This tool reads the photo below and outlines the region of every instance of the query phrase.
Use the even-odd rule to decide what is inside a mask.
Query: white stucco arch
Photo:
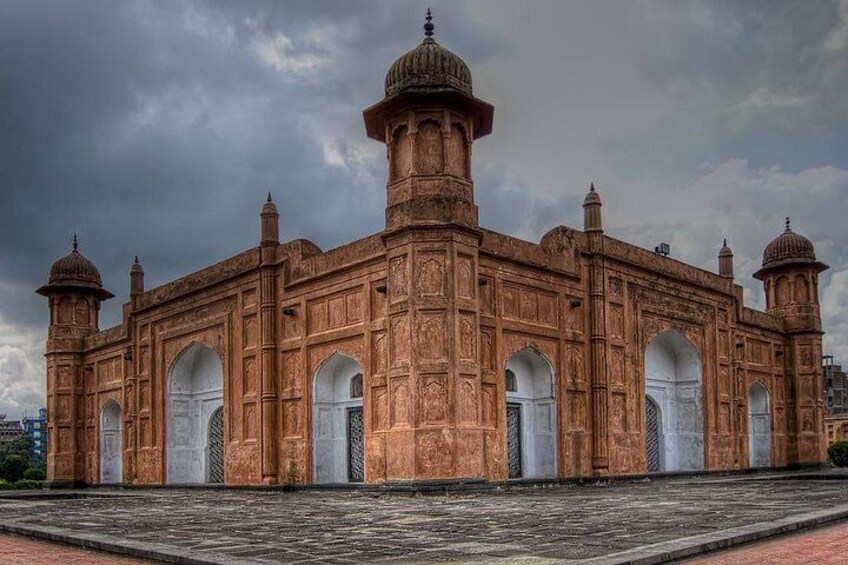
[[[166,450],[167,468],[166,483],[171,484],[200,484],[209,482],[209,423],[214,412],[223,406],[223,368],[219,356],[212,348],[194,342],[181,352],[169,371],[167,382],[166,407]]]
[[[100,484],[114,484],[121,483],[123,479],[122,472],[122,435],[123,427],[121,406],[114,400],[109,398],[104,404],[101,410],[100,417]]]
[[[662,427],[659,435],[660,439],[661,471],[695,471],[704,469],[704,434],[702,364],[697,349],[685,336],[676,330],[670,329],[659,334],[650,341],[645,352],[646,395],[654,401],[660,412]]]
[[[357,417],[352,411],[358,410],[358,417],[362,417],[362,367],[353,359],[340,353],[335,353],[322,363],[315,375],[313,386],[313,474],[315,484],[359,482],[353,475],[357,475],[356,469],[351,473],[350,461],[351,439],[348,433],[351,417]]]
[[[748,425],[749,447],[749,466],[754,467],[766,467],[771,466],[771,429],[769,397],[766,387],[761,382],[754,382],[748,390]]]
[[[524,348],[511,356],[507,362],[506,369],[515,375],[516,391],[506,391],[506,404],[520,408],[521,444],[521,478],[531,479],[552,478],[557,476],[557,421],[554,372],[550,363],[543,355],[531,348]]]

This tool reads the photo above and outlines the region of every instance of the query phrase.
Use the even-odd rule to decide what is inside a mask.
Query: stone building
[[[384,230],[327,252],[307,240],[278,241],[278,211],[270,197],[261,210],[259,246],[160,287],[147,291],[137,259],[129,274],[130,294],[120,326],[101,331],[97,325],[101,302],[111,297],[94,265],[76,249],[52,266],[48,283],[37,291],[48,298],[50,319],[47,359],[49,478],[56,483],[121,483],[144,485],[222,482],[229,485],[533,480],[809,464],[824,461],[824,427],[821,384],[821,329],[816,276],[827,267],[816,260],[812,243],[788,228],[766,247],[757,278],[764,282],[767,312],[744,307],[742,287],[734,282],[732,253],[726,245],[719,251],[718,275],[620,241],[603,232],[601,194],[592,186],[585,198],[583,230],[557,225],[534,243],[480,227],[471,174],[472,145],[492,131],[494,107],[473,95],[471,71],[459,57],[434,41],[429,20],[422,43],[390,65],[383,99],[363,112],[367,136],[386,145],[388,166]]]

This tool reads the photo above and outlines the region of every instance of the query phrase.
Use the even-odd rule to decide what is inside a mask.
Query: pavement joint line
[[[792,515],[781,519],[756,523],[639,547],[624,551],[584,560],[570,560],[565,563],[580,563],[586,565],[654,565],[691,557],[750,543],[818,527],[848,519],[848,504],[822,510]]]

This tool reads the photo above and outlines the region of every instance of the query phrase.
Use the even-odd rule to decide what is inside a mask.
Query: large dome
[[[813,244],[810,240],[792,231],[787,218],[787,223],[785,231],[768,245],[765,249],[763,256],[762,267],[770,267],[789,263],[802,262],[815,262],[816,258]]]
[[[426,90],[453,89],[472,95],[472,79],[470,69],[460,57],[440,45],[432,38],[434,26],[431,21],[431,16],[428,9],[427,21],[424,26],[425,32],[425,39],[419,46],[401,56],[390,66],[385,79],[385,93],[387,97],[409,90]]]

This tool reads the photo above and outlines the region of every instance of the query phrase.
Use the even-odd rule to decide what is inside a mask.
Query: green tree
[[[828,449],[828,457],[833,464],[838,467],[848,467],[848,441],[837,441],[830,445]]]
[[[18,455],[23,457],[29,462],[33,457],[33,443],[31,438],[26,434],[21,434],[20,436],[10,441],[8,441],[0,451],[0,461],[11,455]]]
[[[22,479],[25,472],[29,466],[27,458],[16,454],[10,454],[0,461],[0,477],[10,483],[12,483]]]

